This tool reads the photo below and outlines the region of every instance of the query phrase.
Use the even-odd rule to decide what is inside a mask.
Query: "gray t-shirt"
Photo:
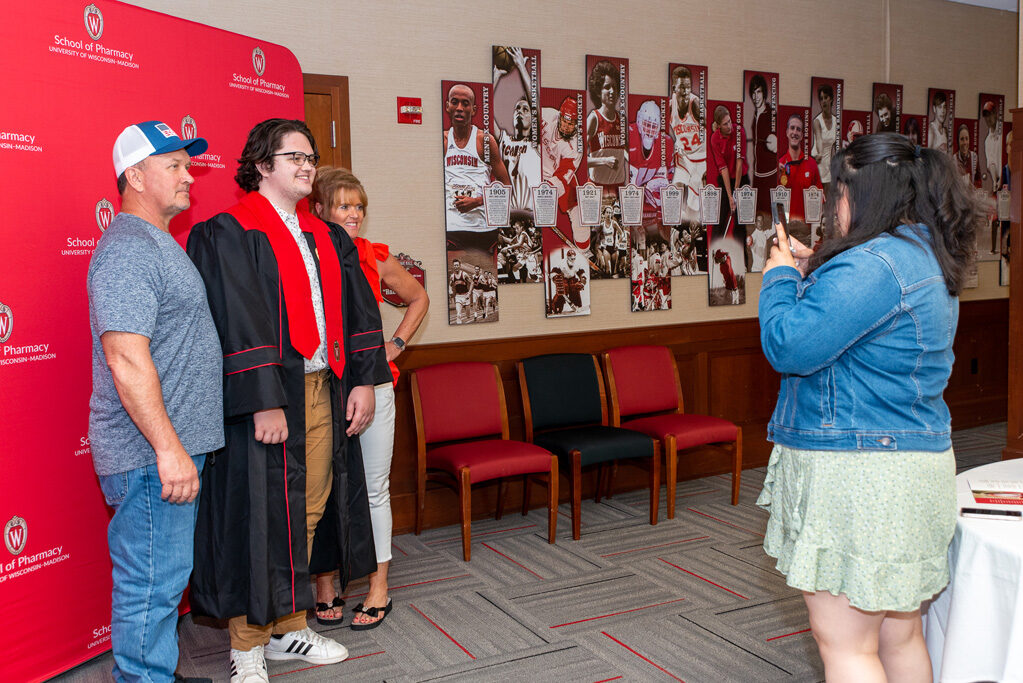
[[[95,471],[100,475],[114,474],[156,463],[156,453],[121,404],[100,340],[104,332],[115,331],[140,334],[150,339],[150,353],[160,378],[165,407],[172,424],[186,451],[192,456],[212,451],[224,446],[222,388],[222,350],[208,306],[204,283],[190,259],[172,236],[133,214],[118,213],[100,240],[90,262],[87,281],[92,342],[93,391],[90,402],[89,434]]]

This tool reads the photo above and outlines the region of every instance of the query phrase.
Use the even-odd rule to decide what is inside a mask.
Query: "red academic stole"
[[[259,230],[266,235],[276,258],[289,320],[289,334],[292,346],[305,358],[312,359],[321,341],[316,323],[309,277],[298,245],[270,201],[257,192],[250,192],[228,211],[246,230]],[[338,379],[342,377],[345,364],[344,341],[342,319],[342,282],[341,267],[327,225],[307,211],[299,209],[297,213],[301,231],[313,233],[319,260],[325,319],[327,359]]]

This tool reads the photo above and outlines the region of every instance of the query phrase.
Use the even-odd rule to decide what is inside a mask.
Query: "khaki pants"
[[[323,515],[331,488],[332,470],[332,417],[329,382],[330,369],[305,374],[306,462],[306,505],[307,547],[310,556],[316,526]],[[307,628],[306,611],[300,611],[279,618],[264,627],[248,623],[246,615],[230,618],[228,627],[232,649],[246,651],[269,642],[271,634],[282,634]]]

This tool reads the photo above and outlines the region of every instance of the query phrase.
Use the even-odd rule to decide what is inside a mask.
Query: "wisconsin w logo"
[[[258,76],[262,76],[264,74],[266,63],[265,53],[259,47],[255,47],[252,53],[252,64]]]
[[[0,303],[0,343],[6,342],[11,336],[13,325],[13,313],[10,308],[2,303]]]
[[[108,228],[114,216],[114,208],[111,202],[104,198],[97,202],[95,209],[95,217],[97,225],[102,232]]]
[[[94,40],[99,40],[102,35],[104,27],[104,21],[102,13],[95,4],[89,4],[84,11],[84,19],[85,27],[89,36]]]
[[[4,531],[4,539],[6,547],[12,555],[18,555],[24,550],[27,540],[27,525],[24,519],[15,515],[6,525]]]
[[[186,139],[192,139],[197,137],[197,124],[193,117],[187,115],[182,119],[181,124],[182,138]]]

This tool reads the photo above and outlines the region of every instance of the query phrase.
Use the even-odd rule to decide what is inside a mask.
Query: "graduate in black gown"
[[[319,360],[315,374],[329,390],[330,500],[316,503],[334,523],[341,583],[376,570],[365,479],[356,435],[373,416],[373,385],[390,380],[377,304],[360,267],[356,247],[340,226],[323,222],[296,204],[311,191],[316,161],[315,142],[302,121],[272,119],[257,125],[249,134],[236,179],[246,194],[238,205],[192,228],[186,249],[202,276],[224,353],[224,406],[226,446],[208,462],[203,474],[190,599],[195,612],[230,621],[233,674],[264,680],[266,659],[301,659],[318,664],[339,662],[348,655],[344,647],[307,629],[305,611],[314,606],[308,568],[308,535],[318,519],[307,519],[306,442],[310,368]]]

